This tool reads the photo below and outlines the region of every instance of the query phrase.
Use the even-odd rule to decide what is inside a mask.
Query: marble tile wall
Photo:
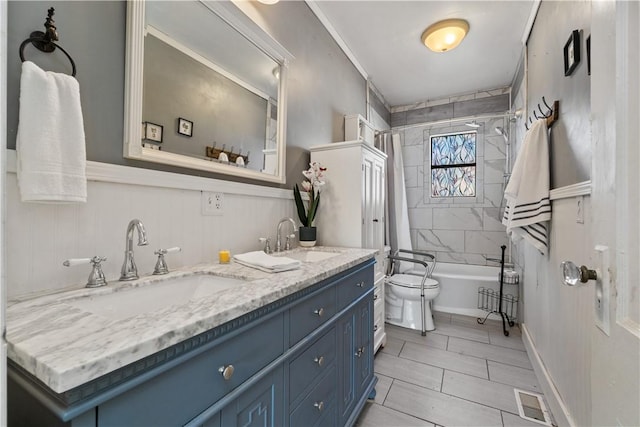
[[[508,245],[505,229],[501,222],[501,214],[506,152],[505,140],[493,130],[499,126],[509,130],[510,121],[506,117],[476,119],[478,123],[476,189],[476,197],[436,198],[431,197],[430,155],[430,135],[469,131],[473,129],[465,126],[463,121],[448,123],[425,123],[421,125],[401,126],[393,130],[401,135],[412,247],[435,253],[438,261],[482,265],[497,265],[486,261],[486,257],[498,258],[501,253],[500,245]],[[449,98],[447,104],[418,106],[420,110],[442,111],[455,108],[455,104],[463,101]],[[504,113],[508,109],[508,102],[491,100],[491,109],[485,115],[494,114],[498,104]],[[498,97],[506,96],[501,93]]]

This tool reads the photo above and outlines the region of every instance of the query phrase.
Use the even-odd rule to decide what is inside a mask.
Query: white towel
[[[548,244],[548,230],[547,223],[551,218],[551,204],[549,198],[550,183],[549,162],[548,132],[546,120],[538,120],[532,124],[525,136],[523,145],[518,155],[508,184],[505,191],[506,206],[502,222],[514,241],[523,238],[534,246],[543,254],[547,254]]]
[[[22,202],[86,202],[86,159],[85,140],[78,82],[74,77],[62,73],[45,72],[32,62],[26,60],[22,65],[20,93],[19,120],[16,145],[17,155],[17,173]]]
[[[234,255],[233,259],[240,264],[258,269],[264,271],[272,273],[287,271],[299,268],[302,262],[286,257],[275,257],[267,254],[262,251],[255,251],[242,254]]]

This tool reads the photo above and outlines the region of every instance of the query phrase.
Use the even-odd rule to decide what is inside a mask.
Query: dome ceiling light
[[[279,0],[258,0],[258,2],[265,4],[270,5],[278,3]]]
[[[423,33],[421,37],[422,42],[431,50],[435,52],[445,52],[453,49],[459,45],[469,31],[469,24],[466,20],[460,19],[447,19],[435,23],[427,28]]]

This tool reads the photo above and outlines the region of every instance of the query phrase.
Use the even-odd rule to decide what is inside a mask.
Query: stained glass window
[[[465,132],[456,134],[436,135],[431,137],[431,166],[432,188],[432,197],[474,197],[476,192],[476,132]]]

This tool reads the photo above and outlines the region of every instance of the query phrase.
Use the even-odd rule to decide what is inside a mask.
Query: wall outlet
[[[202,215],[213,216],[219,216],[223,215],[224,209],[224,193],[205,192],[201,192],[202,211]]]

